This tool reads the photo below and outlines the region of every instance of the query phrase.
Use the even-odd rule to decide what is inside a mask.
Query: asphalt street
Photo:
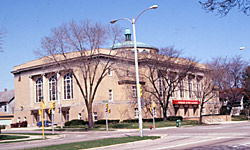
[[[144,136],[148,135],[152,135],[161,136],[161,138],[156,140],[149,140],[116,145],[103,147],[93,148],[96,149],[110,149],[129,150],[133,149],[144,150],[158,150],[173,149],[180,150],[178,149],[191,150],[205,150],[209,149],[214,150],[227,150],[231,149],[250,150],[250,122],[238,122],[236,123],[232,123],[216,125],[200,126],[189,126],[177,128],[175,127],[165,128],[161,128],[154,130],[145,129],[143,132]],[[0,150],[8,150],[29,148],[36,147],[60,144],[76,142],[93,140],[107,138],[115,137],[138,136],[139,134],[138,130],[119,130],[117,131],[99,131],[77,132],[58,132],[59,136],[50,137],[44,141],[33,141],[13,143],[0,144]],[[20,130],[18,131],[9,130],[3,132],[29,132]],[[40,132],[38,131],[28,131],[31,132]]]

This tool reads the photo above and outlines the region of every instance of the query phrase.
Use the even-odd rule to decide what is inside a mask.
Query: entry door
[[[184,116],[187,117],[189,116],[189,105],[184,105]]]
[[[65,121],[69,121],[69,110],[65,111],[63,111],[63,114]]]

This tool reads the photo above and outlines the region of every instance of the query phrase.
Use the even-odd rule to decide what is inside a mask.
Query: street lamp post
[[[110,21],[111,24],[113,24],[120,20],[126,20],[130,22],[131,23],[132,23],[133,28],[133,32],[134,48],[135,65],[136,76],[136,80],[137,94],[138,105],[139,117],[139,131],[140,137],[143,137],[143,133],[142,131],[143,129],[142,122],[141,105],[139,84],[139,76],[138,65],[137,50],[136,39],[135,24],[139,17],[146,11],[152,9],[157,9],[158,7],[158,5],[154,5],[142,11],[136,18],[136,20],[133,16],[132,20],[131,20],[127,18],[122,18]]]

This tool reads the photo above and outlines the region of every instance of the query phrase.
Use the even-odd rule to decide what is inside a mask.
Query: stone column
[[[61,93],[63,92],[61,92],[62,88],[61,84],[62,85],[60,73],[58,71],[57,73],[57,94],[58,104],[61,104],[61,100],[62,98],[61,99],[62,95]]]
[[[43,84],[43,99],[46,107],[47,105],[48,107],[48,100],[49,102],[48,97],[48,91],[47,93],[48,89],[47,84],[47,79],[45,75],[42,76]]]
[[[62,121],[63,123],[62,116],[62,101],[61,103],[62,97],[62,91],[61,93],[62,89],[61,87],[62,83],[61,81],[62,81],[60,73],[58,71],[57,76],[57,84],[58,98],[58,102],[59,106],[56,107],[59,107],[60,121],[60,128],[64,127],[63,126],[63,124]]]
[[[31,79],[29,79],[30,85],[30,107],[32,108],[34,105],[35,100],[34,97],[34,93],[35,89],[34,86],[34,82],[32,78],[32,76],[28,77]]]

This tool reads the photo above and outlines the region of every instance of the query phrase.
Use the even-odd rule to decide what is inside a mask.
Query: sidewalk
[[[241,123],[250,122],[250,121],[246,120],[247,121],[231,121],[217,122],[207,122],[207,124],[226,124],[237,123]]]
[[[15,141],[15,142],[17,141],[21,141],[19,142],[23,141],[38,140],[42,140],[42,135],[30,135],[26,134],[28,135],[22,134],[23,135],[17,134],[8,134],[3,133],[0,135],[4,135],[19,136],[30,136],[27,138],[14,139],[6,140],[0,140],[0,143],[10,142]],[[46,136],[45,134],[45,139],[54,139],[63,137],[65,135],[48,135]]]

